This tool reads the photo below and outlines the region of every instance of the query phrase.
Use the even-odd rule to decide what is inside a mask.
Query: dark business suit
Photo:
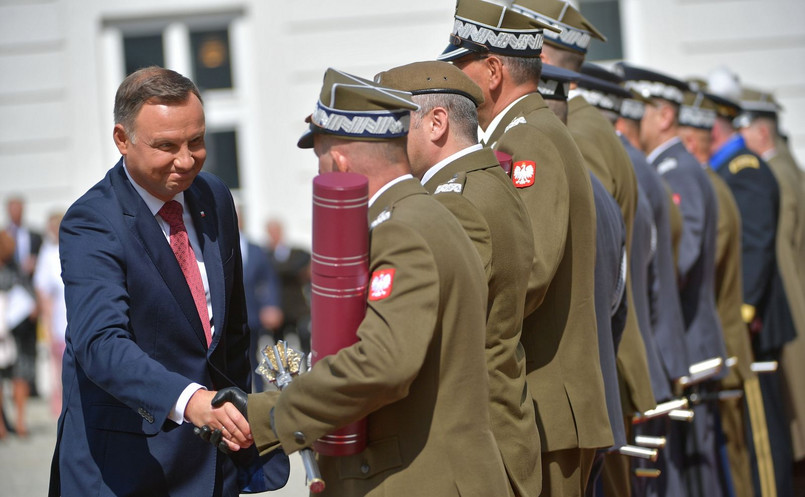
[[[238,493],[234,460],[193,434],[192,423],[177,424],[167,418],[182,391],[193,381],[213,390],[233,386],[249,389],[248,333],[236,215],[230,193],[219,179],[202,172],[184,194],[185,204],[193,219],[208,276],[215,331],[209,348],[188,284],[157,220],[127,178],[121,161],[67,211],[60,229],[60,251],[68,317],[63,372],[63,404],[52,473],[50,495],[232,496]]]

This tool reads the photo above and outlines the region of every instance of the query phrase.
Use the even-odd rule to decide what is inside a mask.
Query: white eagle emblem
[[[535,177],[535,170],[536,164],[532,161],[519,161],[514,164],[512,171],[512,177],[514,186],[521,188],[527,187],[533,185]]]
[[[390,295],[393,287],[393,279],[395,271],[394,269],[387,269],[374,272],[370,283],[369,298],[370,301],[375,301],[384,299]]]

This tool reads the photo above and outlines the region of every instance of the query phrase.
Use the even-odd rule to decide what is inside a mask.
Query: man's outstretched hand
[[[203,439],[220,449],[224,446],[230,451],[237,451],[241,449],[250,447],[253,443],[250,427],[245,416],[247,396],[242,390],[230,387],[217,392],[202,390],[196,391],[190,399],[185,410],[185,417],[197,427],[193,431]]]

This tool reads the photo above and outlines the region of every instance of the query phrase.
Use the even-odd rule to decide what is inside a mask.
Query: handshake
[[[192,397],[188,404],[187,415],[190,416],[191,404],[195,404],[194,400],[200,403],[212,397],[207,406],[197,409],[202,413],[209,413],[200,421],[191,420],[195,426],[194,433],[226,454],[250,447],[254,443],[247,417],[247,393],[236,387],[228,387],[216,392],[209,392],[205,390],[198,390]],[[192,416],[197,420],[198,416]],[[194,415],[196,410],[194,405]]]

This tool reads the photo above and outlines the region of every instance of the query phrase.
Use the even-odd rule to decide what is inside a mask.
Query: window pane
[[[134,36],[125,36],[123,41],[126,73],[128,75],[141,68],[156,65],[164,67],[164,57],[162,35],[157,33],[156,35]]]
[[[207,89],[232,88],[230,56],[228,32],[225,28],[220,30],[195,31],[190,34],[194,58],[195,82],[200,89]]]
[[[223,180],[226,185],[231,189],[239,189],[239,171],[237,149],[237,140],[236,131],[228,131],[208,132],[206,136],[207,158],[203,170],[214,174]]]
[[[623,52],[619,6],[619,0],[580,0],[579,4],[581,13],[607,38],[607,43],[593,38],[586,60],[600,60],[623,59]]]

